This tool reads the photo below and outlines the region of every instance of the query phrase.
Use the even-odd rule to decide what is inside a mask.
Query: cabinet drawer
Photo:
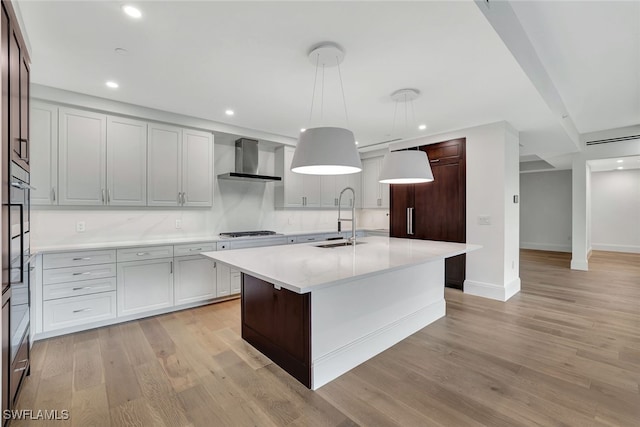
[[[17,397],[16,393],[25,373],[29,368],[30,361],[29,358],[29,334],[27,333],[23,338],[10,369],[10,401],[14,404]]]
[[[116,277],[110,277],[110,278],[86,280],[77,282],[56,284],[43,287],[43,300],[50,300],[98,293],[112,291],[116,290]]]
[[[131,261],[146,260],[162,258],[168,258],[173,257],[173,246],[153,246],[149,247],[142,247],[122,249],[117,249],[117,262]]]
[[[116,292],[112,291],[93,295],[86,295],[68,298],[45,301],[43,307],[43,328],[45,332],[54,330],[93,322],[116,318]]]
[[[217,247],[215,242],[208,242],[206,243],[194,244],[174,245],[174,256],[182,256],[193,255],[198,254],[202,252],[207,252],[216,251],[216,247]]]
[[[112,277],[116,277],[116,264],[108,264],[74,267],[51,269],[43,270],[43,285],[49,285],[70,282],[84,281],[85,280]]]
[[[217,242],[216,245],[216,250],[220,251],[221,250],[225,250],[230,249],[230,245],[228,241],[225,241],[221,242]]]
[[[116,250],[101,250],[99,251],[92,251],[70,252],[43,254],[43,269],[69,267],[99,264],[116,263]]]

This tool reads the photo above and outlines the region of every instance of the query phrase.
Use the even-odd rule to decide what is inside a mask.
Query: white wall
[[[571,170],[560,170],[520,174],[520,247],[528,249],[571,252],[572,189]]]
[[[592,172],[591,177],[591,214],[592,246],[594,250],[618,251],[640,253],[640,169],[620,170],[605,172]]]
[[[467,242],[482,245],[482,249],[469,253],[467,257],[464,292],[505,301],[520,290],[519,267],[519,204],[513,204],[513,195],[519,194],[519,149],[517,132],[506,121],[442,134],[434,135],[394,144],[391,149],[400,149],[465,137],[466,141],[466,208],[467,212],[466,225]],[[478,225],[478,216],[491,216],[491,225]]]

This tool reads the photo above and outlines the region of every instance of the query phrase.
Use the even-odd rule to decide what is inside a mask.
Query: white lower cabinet
[[[197,302],[215,298],[217,295],[217,289],[216,285],[217,279],[216,262],[211,259],[198,255],[192,256],[175,257],[174,286],[175,305]]]
[[[117,312],[118,316],[132,315],[173,306],[174,293],[173,280],[173,258],[160,259],[117,263]]]
[[[216,297],[222,297],[240,293],[241,289],[241,272],[218,262],[217,269],[217,290]]]
[[[46,332],[58,329],[81,325],[87,323],[112,319],[116,317],[116,292],[112,291],[102,293],[44,301],[43,306],[43,330]]]
[[[236,270],[231,269],[230,277],[231,279],[231,294],[239,294],[241,291],[241,272]]]

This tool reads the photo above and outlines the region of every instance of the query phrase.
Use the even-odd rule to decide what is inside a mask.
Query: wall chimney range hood
[[[235,141],[235,172],[218,175],[218,179],[233,180],[260,182],[274,182],[281,181],[282,177],[261,175],[257,174],[258,170],[258,157],[259,153],[258,146],[258,141],[245,138],[241,138]]]

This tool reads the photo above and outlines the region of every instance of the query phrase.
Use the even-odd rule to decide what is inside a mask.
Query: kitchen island
[[[206,256],[242,271],[242,334],[243,338],[308,387],[315,390],[445,315],[444,284],[444,259],[478,249],[478,245],[371,236],[358,239],[358,245],[339,246],[333,241],[290,246],[267,247],[202,253]]]

